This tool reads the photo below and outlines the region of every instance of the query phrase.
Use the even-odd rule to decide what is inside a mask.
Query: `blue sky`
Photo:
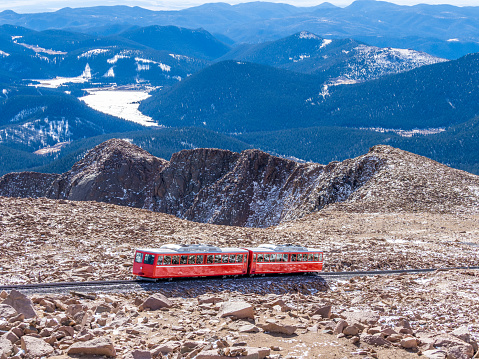
[[[9,9],[20,13],[35,12],[54,11],[64,7],[86,7],[100,5],[121,5],[138,6],[155,10],[165,10],[170,9],[172,10],[196,6],[206,2],[222,2],[219,0],[212,1],[206,0],[0,0],[0,11]],[[446,3],[458,6],[479,6],[479,0],[419,0],[390,0],[390,2],[405,5],[413,5],[418,3],[437,4],[442,4]],[[319,4],[327,0],[312,1],[314,0],[268,0],[271,2],[289,3],[298,6],[313,6]],[[328,2],[332,3],[338,6],[348,6],[353,0],[329,0]],[[240,0],[226,0],[221,1],[226,3],[235,4],[248,1]]]

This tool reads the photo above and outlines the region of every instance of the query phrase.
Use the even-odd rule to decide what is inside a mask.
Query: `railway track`
[[[70,282],[59,282],[9,285],[1,285],[0,290],[10,290],[14,289],[19,290],[54,289],[54,288],[67,290],[69,288],[80,288],[87,289],[95,287],[125,287],[139,285],[144,287],[148,287],[163,283],[173,283],[165,280],[157,282],[145,279],[137,279],[135,280],[122,280],[100,281]],[[457,267],[439,268],[417,269],[388,270],[364,271],[330,272],[322,272],[315,274],[310,274],[309,277],[318,277],[325,281],[329,278],[334,280],[356,276],[366,276],[383,275],[424,273],[429,272],[468,269],[479,270],[479,266],[471,266],[469,267]],[[222,281],[217,277],[204,277],[200,278],[177,278],[173,282],[185,283],[186,282],[195,282],[199,283],[213,280]],[[291,277],[298,277],[298,274],[286,275],[257,276],[257,278],[267,279]],[[258,280],[247,277],[242,277],[237,279],[228,278],[235,281],[243,279],[250,280]]]

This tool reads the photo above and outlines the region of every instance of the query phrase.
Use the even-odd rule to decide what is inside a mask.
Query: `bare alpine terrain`
[[[445,268],[479,266],[479,177],[437,163],[426,158],[386,146],[377,146],[358,158],[325,165],[293,162],[250,149],[241,153],[208,149],[181,151],[166,162],[124,141],[111,140],[93,149],[69,171],[60,175],[24,173],[8,174],[1,178],[0,217],[0,284],[38,283],[130,279],[134,248],[157,247],[166,243],[211,243],[221,246],[253,246],[263,243],[299,243],[324,249],[325,272],[419,268],[439,268],[429,273],[331,279],[324,277],[291,276],[266,278],[193,280],[177,285],[165,283],[153,291],[150,287],[83,294],[74,292],[23,294],[15,290],[1,292],[0,314],[0,356],[20,358],[52,357],[59,358],[98,355],[122,358],[442,358],[476,358],[479,335],[479,273],[474,269],[441,270]]]

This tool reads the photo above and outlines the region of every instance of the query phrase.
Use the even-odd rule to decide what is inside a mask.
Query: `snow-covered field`
[[[78,98],[85,102],[90,107],[98,111],[146,126],[159,126],[152,118],[142,114],[138,109],[140,102],[151,96],[146,90],[138,90],[88,89],[88,95]]]

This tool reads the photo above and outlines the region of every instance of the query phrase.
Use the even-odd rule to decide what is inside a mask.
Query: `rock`
[[[241,333],[255,333],[260,331],[260,329],[256,326],[253,324],[246,324],[238,328],[238,331]]]
[[[413,337],[405,337],[407,338],[403,338],[400,342],[401,347],[408,349],[415,348],[418,346],[417,339]]]
[[[469,344],[458,338],[452,335],[447,334],[443,334],[436,337],[435,336],[434,347],[443,349],[444,348],[448,349],[454,347],[463,347],[462,351],[471,358],[474,354],[474,350],[471,344]]]
[[[26,335],[21,337],[21,347],[22,349],[28,357],[39,358],[44,356],[48,356],[49,354],[53,353],[54,349],[50,344],[46,343],[43,339]]]
[[[152,356],[150,351],[140,350],[135,350],[131,352],[124,356],[124,359],[152,359]]]
[[[4,338],[8,340],[13,344],[17,342],[19,340],[19,336],[18,336],[14,333],[11,330],[3,335],[3,339]]]
[[[370,345],[379,346],[384,346],[388,347],[392,344],[389,341],[378,335],[363,334],[360,336],[360,340]]]
[[[279,333],[290,335],[294,334],[297,329],[297,327],[296,326],[288,325],[283,325],[275,323],[275,322],[270,321],[265,324],[257,324],[258,327],[262,329],[266,332]]]
[[[116,352],[111,339],[106,337],[95,338],[95,339],[83,342],[77,342],[70,346],[71,347],[67,350],[67,354],[99,355],[103,355],[112,357],[116,357]]]
[[[161,293],[155,293],[144,301],[139,307],[139,310],[144,310],[147,308],[154,311],[154,310],[158,310],[162,308],[169,308],[173,305],[171,301]]]
[[[450,333],[452,335],[462,340],[467,343],[472,345],[475,352],[479,351],[478,350],[478,345],[477,343],[472,336],[467,326],[463,326],[459,328]]]
[[[224,302],[224,299],[220,297],[214,296],[202,296],[198,298],[198,303],[201,304],[206,304],[210,303],[215,304],[222,302]]]
[[[342,333],[347,336],[354,336],[358,334],[359,334],[359,329],[355,326],[348,326],[344,328]]]
[[[322,305],[324,306],[320,306],[313,309],[312,315],[319,315],[323,318],[325,319],[329,319],[331,316],[331,312],[332,306],[330,305]]]
[[[447,353],[447,358],[450,359],[468,359],[472,358],[473,355],[469,355],[467,351],[464,346],[456,346],[448,348]]]
[[[249,318],[254,319],[254,310],[251,304],[244,302],[239,301],[235,302],[229,302],[231,301],[222,303],[219,316],[222,317],[227,317],[229,316],[237,318]]]
[[[434,349],[432,350],[428,350],[421,353],[427,358],[430,359],[446,359],[447,353],[447,352],[443,350]]]
[[[0,358],[9,357],[13,349],[13,345],[8,339],[1,337],[0,338]]]
[[[37,316],[35,311],[33,308],[33,304],[31,300],[27,296],[16,290],[12,290],[7,297],[2,303],[9,305],[15,309],[19,313],[23,314],[26,320],[27,319],[33,318]]]
[[[170,353],[174,351],[178,348],[180,347],[181,343],[179,342],[174,341],[170,341],[163,344],[161,344],[155,348],[154,349],[152,353],[152,355],[156,357],[159,354],[166,354]]]
[[[346,319],[348,323],[353,324],[357,322],[368,325],[375,325],[378,321],[380,317],[379,315],[373,312],[366,311],[362,311],[360,312],[345,312],[341,314],[346,318]]]
[[[200,352],[196,357],[196,359],[229,359],[233,358],[244,359],[263,359],[270,355],[271,349],[267,348],[238,347],[233,349],[232,348],[207,350]]]
[[[348,326],[348,323],[344,320],[340,320],[336,325],[333,331],[333,334],[336,335],[340,334],[342,333],[344,328]]]
[[[18,314],[18,312],[11,306],[7,304],[0,304],[0,318],[8,320],[10,318]]]
[[[387,340],[388,340],[393,343],[398,342],[403,339],[403,336],[400,334],[393,334],[389,336],[388,335]]]

